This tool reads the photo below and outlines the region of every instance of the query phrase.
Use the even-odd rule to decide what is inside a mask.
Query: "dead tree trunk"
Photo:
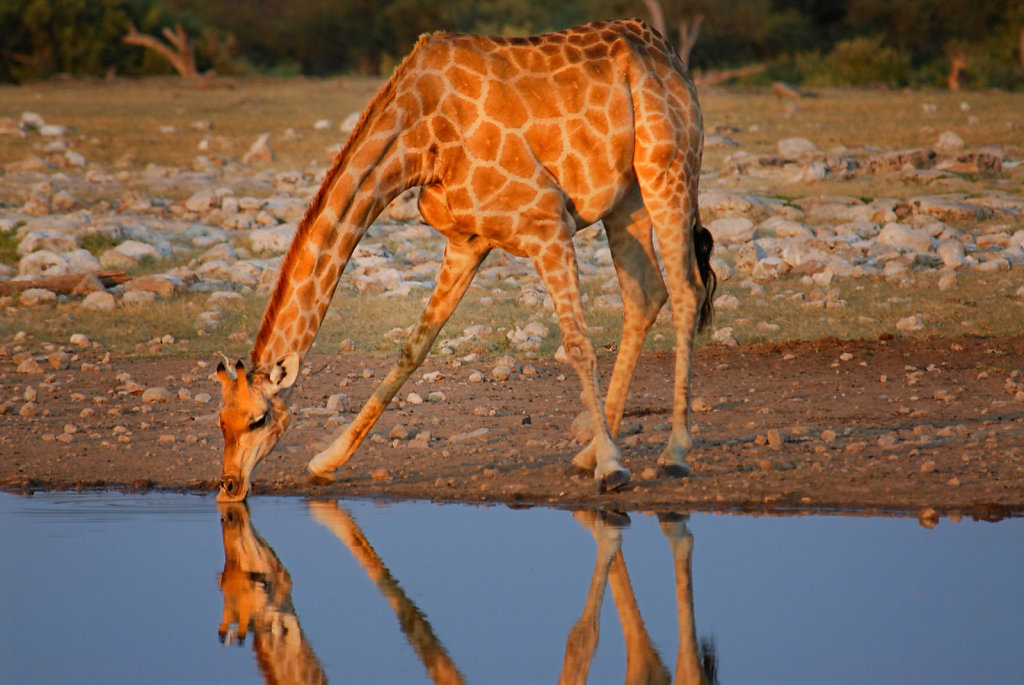
[[[138,46],[153,50],[170,62],[174,69],[185,79],[196,79],[198,75],[195,57],[195,48],[193,42],[189,39],[180,23],[172,30],[166,27],[162,29],[162,33],[167,42],[166,44],[156,37],[138,32],[134,24],[129,24],[129,30],[122,40],[125,44]]]
[[[697,40],[704,17],[701,15],[696,15],[689,21],[681,21],[678,28],[679,38],[678,54],[683,63],[688,65],[690,54]]]
[[[688,64],[690,54],[697,40],[704,15],[696,15],[690,20],[681,21],[678,26],[678,48],[677,52],[683,64]],[[643,0],[653,27],[664,36],[668,37],[666,22],[660,0]]]
[[[963,73],[966,67],[966,61],[963,55],[955,55],[951,61],[951,68],[947,78],[947,86],[951,92],[958,92],[961,87],[961,82]]]

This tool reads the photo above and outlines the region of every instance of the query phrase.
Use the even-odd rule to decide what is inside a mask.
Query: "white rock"
[[[263,253],[267,252],[277,254],[286,252],[294,237],[297,226],[293,224],[284,224],[277,227],[251,230],[248,234],[252,250],[257,253]]]
[[[71,273],[99,271],[102,268],[99,260],[92,254],[84,249],[76,249],[61,255],[67,263],[69,272]]]
[[[799,157],[805,154],[813,154],[821,152],[817,145],[806,138],[800,137],[794,137],[777,141],[777,149],[780,155],[786,157]]]
[[[928,253],[932,250],[932,237],[926,230],[912,229],[902,224],[890,223],[885,225],[876,238],[877,243],[894,247]]]
[[[36,275],[49,276],[57,276],[69,273],[69,267],[66,259],[48,250],[39,250],[27,254],[19,260],[18,271],[20,275],[32,276]]]
[[[958,240],[954,239],[950,239],[941,243],[938,247],[936,251],[946,267],[955,269],[965,265],[965,254],[962,243]]]
[[[326,407],[329,411],[344,412],[348,411],[350,403],[349,395],[342,393],[336,393],[327,398]]]
[[[935,146],[938,151],[947,153],[956,152],[963,150],[965,146],[963,139],[959,135],[952,131],[947,130],[941,134]]]
[[[91,345],[91,341],[89,340],[87,336],[81,333],[75,333],[70,337],[69,342],[71,344],[80,347],[87,347]]]
[[[22,306],[30,307],[54,303],[57,299],[57,295],[52,291],[40,288],[31,288],[20,292],[19,301]]]
[[[141,399],[143,403],[161,403],[170,401],[175,395],[165,387],[151,387],[143,391]]]
[[[269,143],[270,135],[268,131],[258,136],[242,159],[244,164],[268,163],[273,161],[274,157],[274,153]]]
[[[46,250],[56,253],[68,252],[79,248],[77,237],[52,229],[39,229],[26,233],[17,247],[18,256],[22,256],[38,250]]]
[[[740,244],[751,241],[755,232],[755,227],[752,221],[745,217],[725,217],[711,222],[707,227],[712,233],[715,242],[725,245]]]
[[[93,292],[86,296],[80,305],[85,309],[107,312],[113,311],[116,305],[116,301],[113,295],[107,292]]]
[[[725,328],[716,329],[711,337],[713,341],[729,347],[734,347],[739,344],[733,335],[733,329],[730,327],[723,327]]]
[[[715,299],[714,308],[724,311],[734,311],[738,309],[740,304],[739,299],[732,295],[725,294]]]
[[[923,320],[920,314],[914,314],[914,315],[899,319],[896,325],[897,330],[902,331],[918,331],[924,328]]]

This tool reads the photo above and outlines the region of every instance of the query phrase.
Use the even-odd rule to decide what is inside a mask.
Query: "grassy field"
[[[68,143],[95,167],[144,169],[148,164],[190,168],[199,153],[237,160],[260,133],[269,132],[276,157],[271,169],[317,172],[329,165],[328,148],[343,141],[337,124],[371,100],[380,80],[338,77],[330,80],[260,79],[225,82],[201,90],[176,80],[65,82],[0,87],[0,116],[17,120],[25,110],[39,113],[47,122],[75,127]],[[773,154],[780,139],[805,136],[825,151],[835,148],[892,150],[933,146],[943,131],[955,131],[970,148],[998,145],[1013,159],[1024,159],[1024,94],[991,92],[958,93],[860,90],[824,91],[798,101],[780,100],[767,90],[711,89],[701,94],[707,130],[735,139],[746,152]],[[846,302],[841,308],[821,307],[814,287],[793,276],[764,283],[765,292],[753,298],[736,280],[723,283],[720,292],[738,297],[739,308],[718,313],[717,327],[731,327],[736,340],[745,343],[826,337],[871,338],[894,332],[897,319],[919,313],[927,327],[915,335],[1020,335],[1023,310],[1015,293],[1024,283],[1020,267],[997,273],[962,272],[958,289],[937,293],[938,271],[916,272],[910,286],[875,277],[834,281],[831,297]],[[63,343],[76,331],[126,354],[244,355],[261,319],[267,293],[254,292],[237,305],[225,306],[222,328],[208,335],[196,335],[195,318],[207,306],[203,295],[182,296],[139,311],[117,313],[119,325],[111,327],[110,315],[88,313],[71,301],[40,309],[10,308],[0,324],[0,344],[22,330],[36,340]],[[425,294],[400,299],[357,293],[343,281],[314,351],[334,352],[345,338],[353,340],[358,351],[391,354],[398,344],[385,333],[416,322]],[[1000,190],[1021,196],[1021,176],[995,178],[963,174],[924,187],[911,180],[863,175],[851,180],[796,185],[745,177],[728,184],[785,200],[818,195],[905,198],[923,194]],[[534,316],[553,330],[539,353],[550,353],[560,343],[549,311],[525,310],[514,303],[518,289],[498,283],[475,286],[441,337],[458,334],[466,325],[485,324],[494,330],[478,351],[498,354],[508,347],[504,332]],[[0,137],[0,166],[40,153],[40,139]],[[618,339],[618,314],[594,310],[588,318],[599,346],[611,346]],[[666,316],[651,333],[650,348],[671,348],[672,332]],[[708,147],[704,170],[716,171],[736,148]],[[0,232],[0,263],[17,263],[13,234]],[[17,207],[28,190],[0,182],[0,201]],[[607,266],[601,273],[584,279],[585,290],[596,297],[614,272]],[[315,131],[313,123],[328,118],[334,126]],[[175,344],[153,343],[167,334],[175,337]],[[202,139],[208,138],[210,152],[197,152]],[[156,272],[167,265],[155,262],[145,268]],[[1010,229],[1024,228],[1020,216]],[[109,247],[98,242],[87,249]]]

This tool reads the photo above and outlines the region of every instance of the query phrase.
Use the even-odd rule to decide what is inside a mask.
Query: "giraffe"
[[[679,477],[689,472],[685,459],[692,443],[688,420],[689,379],[694,335],[709,319],[715,280],[710,265],[712,235],[700,224],[697,202],[703,138],[702,116],[692,79],[666,40],[640,21],[611,21],[523,39],[440,33],[424,35],[363,113],[304,216],[287,253],[250,354],[250,368],[217,366],[224,399],[220,419],[225,445],[219,501],[241,501],[249,494],[253,469],[288,426],[288,398],[348,260],[378,212],[407,188],[420,186],[419,209],[423,219],[447,239],[433,294],[395,363],[344,433],[311,460],[306,469],[314,480],[329,481],[338,467],[347,462],[404,382],[422,362],[489,252],[496,247],[532,261],[553,300],[568,361],[580,378],[583,403],[594,425],[594,439],[572,460],[572,468],[592,474],[601,491],[618,489],[630,481],[615,440],[634,369],[645,337],[665,301],[671,301],[675,338],[675,370],[672,432],[657,464],[664,475]],[[601,404],[595,350],[584,321],[573,236],[577,230],[602,220],[623,297],[623,333],[605,401]],[[664,278],[654,248],[656,236],[664,268]]]

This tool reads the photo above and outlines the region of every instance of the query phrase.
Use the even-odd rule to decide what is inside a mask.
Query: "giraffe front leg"
[[[335,469],[349,460],[395,395],[412,373],[422,364],[441,329],[463,297],[484,258],[490,249],[473,241],[453,241],[447,245],[435,288],[417,326],[403,346],[399,359],[342,436],[308,462],[307,471],[314,480],[331,480]]]

